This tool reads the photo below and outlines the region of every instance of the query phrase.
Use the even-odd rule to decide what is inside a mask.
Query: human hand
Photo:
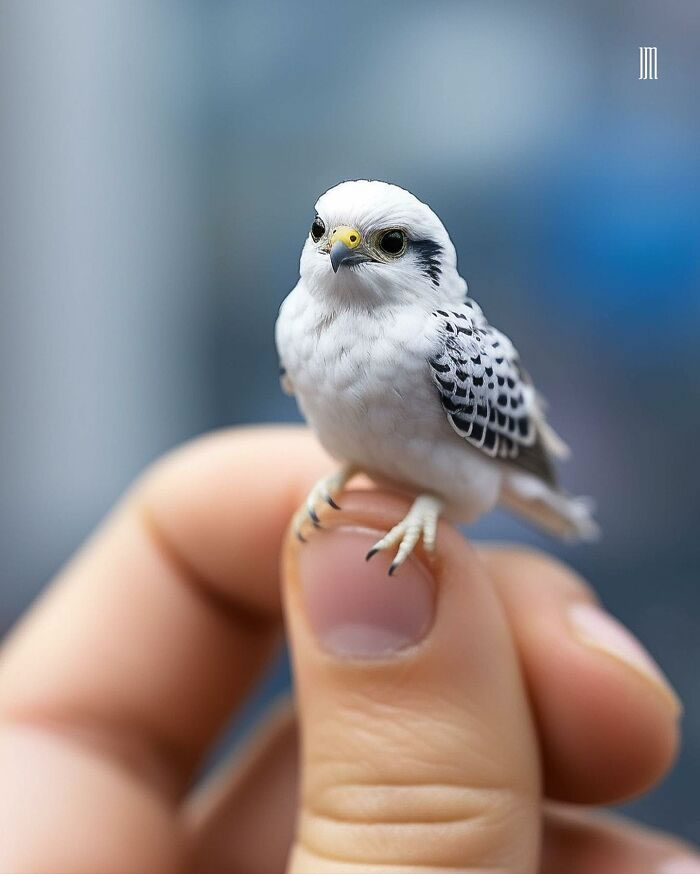
[[[485,871],[507,874],[699,874],[700,858],[675,839],[570,807],[612,802],[646,789],[668,769],[677,744],[678,702],[647,654],[596,606],[593,593],[565,567],[538,554],[502,548],[476,550],[446,524],[441,525],[434,565],[413,557],[395,578],[386,577],[387,557],[363,561],[364,550],[406,509],[400,497],[374,492],[346,493],[341,512],[328,510],[329,531],[317,533],[305,546],[283,538],[290,516],[311,482],[330,467],[306,431],[291,428],[246,430],[207,437],[163,460],[137,484],[6,641],[0,656],[0,870],[5,874],[201,874],[282,872],[297,828],[288,870],[296,874],[341,874]],[[283,611],[293,656],[302,744],[297,768],[296,722],[290,712],[278,712],[249,747],[202,787],[191,790],[192,777],[224,723],[254,683],[280,641]],[[280,603],[278,562],[282,551],[284,606]]]

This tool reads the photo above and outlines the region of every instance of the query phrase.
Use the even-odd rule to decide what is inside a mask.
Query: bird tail
[[[547,403],[543,396],[533,388],[534,400],[533,408],[535,415],[535,421],[538,432],[545,450],[550,453],[553,457],[561,460],[565,460],[569,458],[571,454],[570,449],[564,440],[560,436],[549,424],[546,419]]]
[[[594,502],[591,498],[571,496],[549,485],[540,479],[530,474],[518,472],[508,472],[504,478],[500,499],[503,505],[548,532],[569,541],[589,541],[597,539],[601,530],[593,518]]]

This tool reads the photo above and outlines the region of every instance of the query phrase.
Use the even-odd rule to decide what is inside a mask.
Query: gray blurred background
[[[700,693],[697,680],[699,656],[700,477],[695,452],[700,434],[700,113],[700,4],[696,2],[589,2],[275,3],[0,0],[0,547],[2,558],[0,630],[4,632],[143,466],[181,440],[218,425],[298,418],[294,404],[279,392],[272,328],[279,304],[296,280],[298,257],[319,193],[344,178],[371,177],[395,181],[429,202],[449,228],[472,293],[495,323],[510,333],[551,406],[551,420],[575,448],[563,478],[571,490],[596,495],[605,538],[595,547],[564,548],[497,513],[479,523],[475,535],[532,542],[564,557],[593,583],[609,607],[647,643],[686,701],[686,747],[673,774],[654,794],[628,807],[638,817],[700,840]],[[659,81],[639,81],[639,45],[658,46]],[[282,665],[267,687],[277,688],[288,680]]]

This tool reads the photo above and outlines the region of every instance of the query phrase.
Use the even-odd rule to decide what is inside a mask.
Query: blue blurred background
[[[344,178],[372,177],[394,181],[431,203],[451,232],[469,288],[492,320],[512,336],[551,407],[551,420],[575,448],[563,478],[571,490],[596,495],[605,538],[596,547],[564,548],[497,513],[479,523],[474,533],[487,538],[516,538],[560,554],[592,581],[609,607],[647,643],[686,700],[686,748],[672,776],[652,795],[627,807],[639,817],[699,840],[700,719],[699,660],[700,479],[696,451],[700,424],[700,112],[700,4],[696,2],[434,2],[430,3],[182,2],[7,0],[0,5],[0,429],[1,632],[7,628],[145,464],[181,440],[218,425],[298,418],[294,404],[279,392],[272,329],[278,305],[296,280],[298,257],[319,193]],[[639,81],[639,45],[657,45],[659,81]],[[268,686],[286,682],[283,665]]]

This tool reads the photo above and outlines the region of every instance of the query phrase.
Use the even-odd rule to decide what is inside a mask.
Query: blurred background
[[[5,631],[140,470],[163,451],[204,430],[230,424],[298,419],[295,405],[279,391],[272,329],[279,304],[296,281],[299,254],[318,194],[342,179],[366,177],[395,181],[431,204],[450,230],[470,289],[494,323],[511,335],[551,407],[551,419],[575,450],[562,478],[572,491],[595,495],[605,538],[596,546],[563,548],[498,512],[478,523],[474,535],[533,543],[563,557],[592,582],[610,609],[646,642],[686,701],[685,749],[674,772],[654,794],[626,807],[639,818],[700,840],[700,713],[699,662],[700,472],[695,451],[700,427],[700,112],[700,4],[693,0],[606,2],[301,2],[3,0],[0,4],[0,512],[0,633]],[[659,81],[639,81],[639,45],[657,45]],[[257,699],[289,681],[282,661]]]

